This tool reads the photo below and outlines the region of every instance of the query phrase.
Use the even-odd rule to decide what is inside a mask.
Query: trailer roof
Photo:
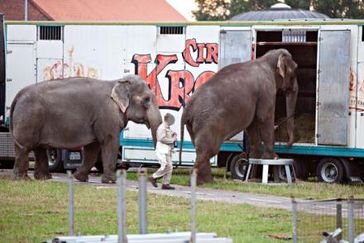
[[[4,24],[9,25],[167,25],[176,26],[199,25],[209,25],[232,26],[241,26],[264,25],[364,25],[364,19],[324,19],[326,20],[318,19],[296,19],[290,20],[284,19],[280,20],[278,19],[271,21],[209,21],[187,22],[172,22],[168,21],[156,22],[148,22],[126,21],[4,21]]]

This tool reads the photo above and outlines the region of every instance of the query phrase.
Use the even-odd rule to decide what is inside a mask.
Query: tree
[[[248,1],[244,0],[231,0],[229,7],[230,16],[228,17],[230,18],[236,15],[244,12],[261,10],[268,9],[269,9],[271,5],[277,3],[277,0],[252,0]]]
[[[312,0],[311,1],[305,0],[286,0],[285,3],[295,9],[302,9],[309,10],[311,5]]]
[[[195,0],[197,4],[198,8],[198,10],[192,12],[198,21],[210,21],[221,20],[225,20],[230,16],[229,7],[229,2],[226,0]]]
[[[198,10],[193,12],[197,20],[225,20],[243,12],[254,11],[258,10],[269,9],[271,5],[277,3],[277,0],[196,0],[198,6]],[[303,9],[308,10],[312,9],[318,12],[320,12],[332,18],[350,18],[357,19],[364,18],[364,0],[284,0],[285,3],[296,9]]]
[[[363,18],[364,16],[364,4],[362,0],[324,0],[326,1],[320,0],[314,0],[312,4],[314,9],[317,11],[325,14],[332,18]]]

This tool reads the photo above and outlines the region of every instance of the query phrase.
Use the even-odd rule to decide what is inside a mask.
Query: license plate
[[[80,160],[81,158],[81,156],[79,152],[70,152],[69,157],[70,160]]]

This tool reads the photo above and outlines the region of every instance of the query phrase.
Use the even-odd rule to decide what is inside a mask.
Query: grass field
[[[260,183],[247,183],[240,181],[234,181],[230,179],[224,179],[224,168],[214,168],[213,170],[214,182],[202,186],[202,187],[235,191],[244,192],[258,193],[271,195],[291,197],[292,196],[303,199],[322,199],[345,198],[351,197],[364,199],[364,185],[334,184],[321,183],[310,181],[297,181],[291,185],[287,185],[286,183],[282,183],[279,185],[263,185]],[[185,185],[189,184],[190,169],[184,168],[180,168],[173,171],[172,184]],[[128,172],[128,179],[137,180],[137,172]],[[156,169],[149,169],[147,173],[151,174]]]
[[[67,183],[45,181],[13,181],[0,177],[0,242],[40,242],[51,238],[57,235],[68,235],[67,192]],[[245,205],[237,205],[209,202],[197,202],[197,228],[199,232],[215,232],[221,237],[230,237],[236,242],[285,242],[272,237],[269,235],[278,235],[291,236],[291,216],[290,212],[280,210],[261,208]],[[101,234],[117,234],[116,201],[116,187],[102,187],[82,185],[76,185],[75,192],[75,206],[76,218],[75,231],[83,235],[88,234],[94,235]],[[148,194],[148,232],[190,231],[190,204],[189,200],[178,198]],[[137,192],[127,192],[127,233],[138,233]]]

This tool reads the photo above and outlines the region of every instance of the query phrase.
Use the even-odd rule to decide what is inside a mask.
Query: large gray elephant
[[[295,72],[297,65],[293,60],[291,54],[285,49],[269,50],[265,55],[255,60],[226,66],[219,71],[205,84],[196,91],[186,105],[181,118],[181,150],[182,148],[184,124],[185,124],[195,147],[197,155],[194,167],[197,169],[197,184],[213,181],[209,159],[217,154],[222,143],[242,130],[247,130],[249,136],[251,157],[260,158],[276,158],[274,151],[274,123],[276,96],[278,90],[285,92],[286,98],[287,128],[289,140],[287,145],[292,146],[294,139],[294,114],[298,91],[298,86]],[[265,150],[262,155],[259,148],[262,141]]]
[[[127,124],[129,120],[146,125],[151,128],[152,136],[156,142],[156,131],[162,120],[155,96],[143,79],[135,75],[130,75],[118,80],[112,81],[103,81],[87,78],[74,78],[46,81],[26,87],[17,94],[11,106],[10,123],[11,132],[15,142],[16,157],[13,172],[13,178],[28,178],[27,171],[29,166],[28,159],[29,152],[33,150],[36,158],[34,177],[38,179],[47,179],[51,178],[48,168],[46,149],[50,147],[69,149],[83,147],[83,163],[74,174],[75,178],[81,181],[87,181],[89,171],[95,163],[100,150],[103,163],[104,173],[102,177],[102,183],[115,182],[115,168],[119,145],[119,133]]]

